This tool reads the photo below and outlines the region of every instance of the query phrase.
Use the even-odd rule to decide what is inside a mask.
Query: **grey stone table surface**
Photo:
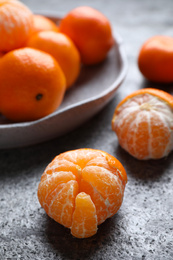
[[[113,29],[120,33],[124,41],[129,67],[126,79],[118,90],[114,99],[98,114],[75,130],[66,135],[47,142],[28,147],[12,149],[0,149],[0,259],[4,260],[9,259],[53,259],[64,260],[73,259],[77,260],[88,259],[99,260],[120,259],[129,259],[142,260],[146,259],[169,260],[173,259],[173,153],[163,159],[158,160],[138,161],[125,152],[118,144],[117,137],[111,129],[111,120],[115,107],[121,99],[135,90],[149,86],[164,89],[173,94],[173,86],[155,85],[144,80],[137,67],[137,56],[142,43],[151,36],[158,34],[173,35],[173,0],[160,0],[156,1],[146,0],[91,0],[87,1],[81,0],[67,1],[53,0],[23,0],[34,12],[47,11],[52,11],[63,14],[75,7],[81,5],[89,5],[101,11],[110,19]],[[63,227],[48,217],[39,204],[37,198],[37,189],[40,177],[48,163],[57,155],[65,151],[84,147],[104,150],[119,159],[125,167],[128,177],[128,183],[126,187],[123,205],[117,214],[100,225],[96,235],[87,239],[77,239],[71,236],[69,230]]]

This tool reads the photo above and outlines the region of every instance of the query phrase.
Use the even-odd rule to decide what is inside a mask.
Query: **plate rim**
[[[60,110],[57,110],[50,114],[44,117],[37,120],[25,122],[21,122],[4,124],[0,124],[0,129],[5,129],[23,127],[27,127],[33,125],[35,125],[44,121],[46,121],[58,115],[63,113],[68,110],[78,107],[82,105],[86,105],[88,103],[97,101],[108,95],[113,91],[114,92],[118,88],[125,78],[128,68],[128,63],[124,48],[124,43],[119,33],[115,32],[117,33],[113,33],[114,38],[117,44],[113,47],[116,47],[117,48],[119,52],[119,56],[121,60],[121,67],[120,72],[115,80],[107,89],[103,91],[99,94],[92,98],[89,98],[83,101],[80,101],[74,104],[67,106],[67,107]]]

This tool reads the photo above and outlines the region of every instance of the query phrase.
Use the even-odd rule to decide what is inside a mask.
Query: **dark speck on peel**
[[[42,99],[43,98],[43,94],[40,94],[40,93],[36,95],[36,100],[38,100],[38,101]]]

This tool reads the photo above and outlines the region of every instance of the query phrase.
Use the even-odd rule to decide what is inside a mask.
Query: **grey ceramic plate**
[[[76,128],[98,112],[114,97],[117,89],[121,84],[127,72],[127,61],[120,35],[114,34],[114,37],[117,44],[110,51],[106,60],[100,64],[88,67],[82,66],[79,78],[73,87],[67,91],[61,106],[53,113],[39,120],[21,123],[12,123],[0,115],[0,148],[12,148],[32,145],[49,140],[67,133]],[[52,15],[45,15],[57,22],[61,19]]]

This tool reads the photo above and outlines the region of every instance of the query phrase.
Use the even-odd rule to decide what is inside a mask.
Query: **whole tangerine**
[[[173,37],[165,36],[161,35],[157,35],[157,36],[152,37],[145,42],[142,46],[138,56],[138,65],[140,70],[144,77],[145,77],[149,80],[155,82],[164,83],[168,83],[173,82]]]
[[[1,113],[9,119],[15,122],[36,120],[53,112],[61,103],[63,99],[66,87],[66,83],[64,75],[56,60],[49,54],[29,48],[22,48],[6,53],[0,60],[0,107]]]
[[[112,129],[117,135],[120,146],[133,156],[138,159],[144,160],[149,159],[159,159],[166,156],[170,153],[173,148],[173,97],[166,92],[157,89],[147,88],[145,89],[141,89],[132,93],[122,100],[115,109],[112,121]]]
[[[79,50],[81,57],[83,63],[89,65],[98,63],[102,61],[106,58],[108,52],[114,44],[114,40],[112,34],[111,26],[109,21],[102,13],[95,9],[91,7],[87,6],[80,6],[70,11],[61,21],[59,26],[59,30],[69,36],[73,41]]]
[[[125,169],[119,161],[108,153],[99,150],[89,149],[76,149],[78,150],[69,151],[56,156],[52,162],[47,166],[41,178],[38,188],[38,198],[41,205],[49,216],[59,223],[71,229],[72,235],[78,238],[84,238],[92,236],[97,233],[97,225],[101,224],[108,218],[114,215],[119,209],[123,200],[125,186],[127,182],[127,177]]]
[[[0,3],[0,51],[8,51],[22,47],[24,47],[25,44],[29,38],[33,31],[33,15],[31,11],[25,5],[20,2],[16,0],[11,1],[7,0],[1,0]]]
[[[38,49],[46,52],[50,54],[56,59],[65,75],[66,79],[66,87],[68,88],[72,86],[78,77],[79,76],[81,63],[80,62],[80,55],[76,47],[72,41],[69,37],[62,33],[55,32],[51,31],[43,31],[33,35],[29,40],[27,44],[28,47],[30,47]]]

